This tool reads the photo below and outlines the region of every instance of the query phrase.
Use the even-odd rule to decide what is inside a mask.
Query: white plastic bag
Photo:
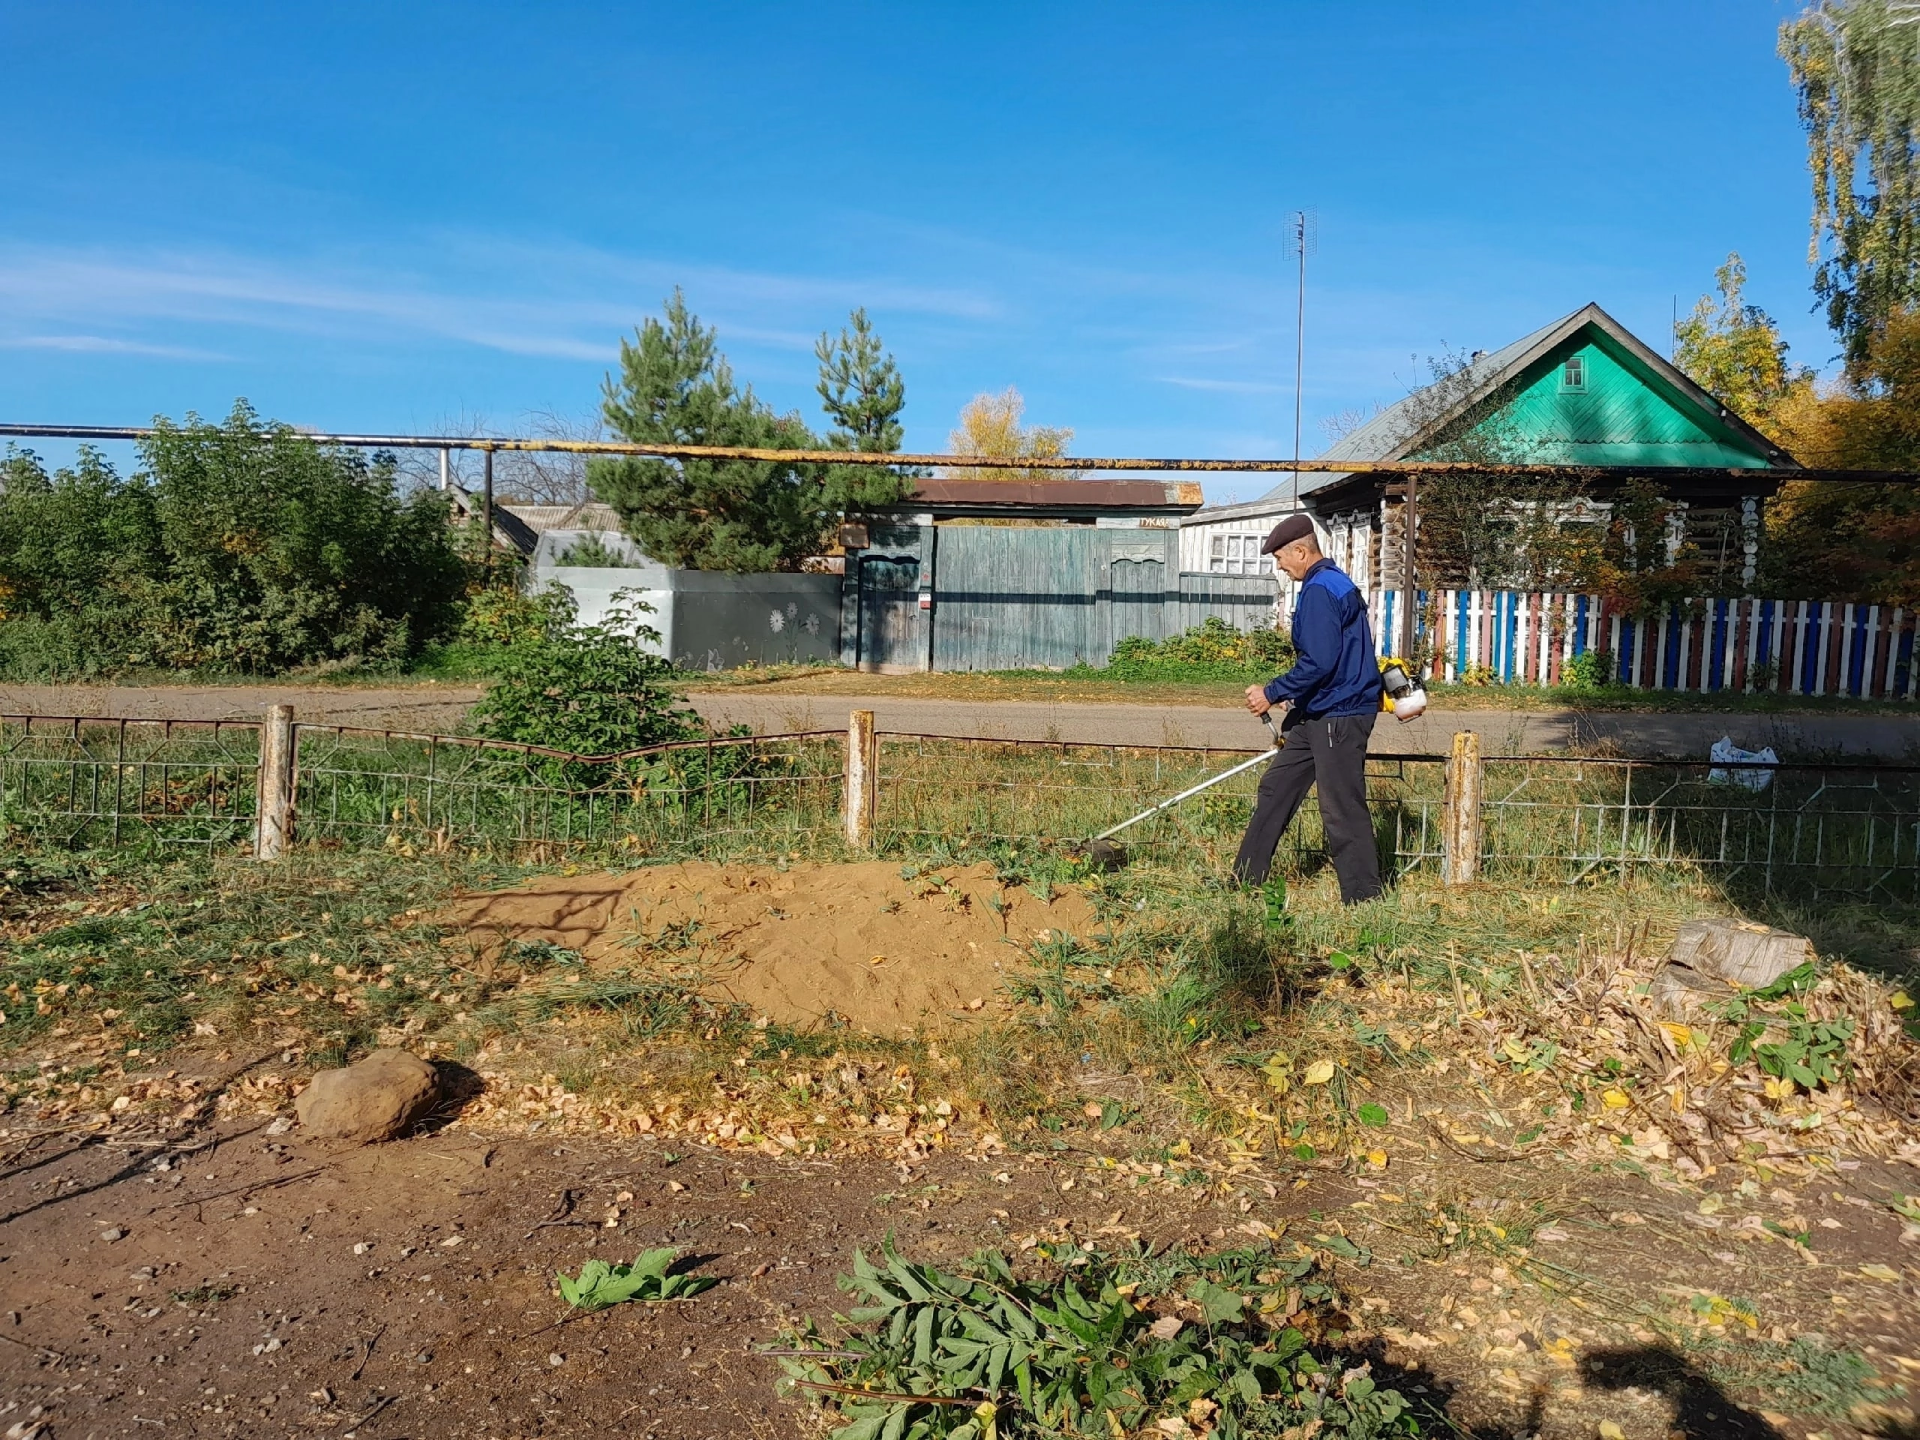
[[[1719,765],[1733,763],[1757,763],[1771,766],[1780,763],[1772,746],[1756,752],[1742,749],[1734,745],[1729,737],[1724,737],[1710,746],[1710,760]],[[1766,789],[1771,784],[1772,774],[1763,768],[1731,770],[1715,768],[1709,771],[1708,779],[1710,783],[1726,783],[1738,785],[1757,791]]]

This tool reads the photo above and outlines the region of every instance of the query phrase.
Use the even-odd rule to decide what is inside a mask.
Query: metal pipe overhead
[[[483,452],[541,452],[690,460],[745,460],[802,464],[938,467],[954,470],[1194,472],[1219,473],[1316,473],[1350,475],[1468,475],[1616,480],[1629,473],[1668,479],[1813,480],[1851,483],[1920,484],[1920,473],[1898,470],[1819,469],[1790,467],[1616,466],[1468,462],[1106,457],[1003,458],[946,454],[891,453],[487,437],[334,434],[300,431],[299,435],[316,443],[361,448],[469,450]],[[139,441],[156,433],[152,427],[59,426],[0,423],[0,438],[62,438],[95,441]]]

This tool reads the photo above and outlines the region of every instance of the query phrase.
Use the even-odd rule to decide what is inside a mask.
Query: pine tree
[[[829,520],[819,477],[804,465],[742,460],[664,460],[624,457],[593,462],[588,477],[591,489],[619,513],[623,525],[649,556],[670,567],[741,572],[792,569],[817,549]],[[777,415],[748,388],[738,389],[713,328],[701,326],[678,288],[665,304],[664,320],[648,317],[632,342],[622,341],[619,381],[610,375],[603,386],[603,415],[614,433],[632,442],[782,449],[812,449],[814,439],[797,414]]]
[[[829,448],[869,453],[897,453],[905,435],[899,416],[905,404],[905,389],[893,356],[885,353],[863,307],[852,312],[849,325],[835,338],[823,332],[814,350],[819,363],[818,393],[832,426],[825,439]],[[830,466],[825,477],[823,501],[831,509],[841,513],[873,510],[909,496],[914,488],[910,473],[873,466]]]
[[[826,437],[829,448],[873,453],[894,453],[900,449],[905,431],[898,418],[905,402],[904,386],[893,357],[885,353],[863,307],[852,311],[849,324],[836,339],[823,331],[814,349],[820,368],[817,390],[833,426]]]

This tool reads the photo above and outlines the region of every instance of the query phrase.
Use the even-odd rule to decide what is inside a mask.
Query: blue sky
[[[515,431],[535,410],[588,417],[621,338],[678,283],[746,379],[774,404],[817,420],[812,339],[864,303],[908,382],[908,448],[939,449],[969,396],[1017,384],[1035,422],[1073,426],[1077,453],[1246,456],[1291,454],[1295,295],[1282,235],[1292,208],[1316,210],[1320,247],[1309,263],[1304,451],[1325,447],[1325,418],[1397,399],[1441,349],[1493,348],[1592,299],[1664,350],[1674,296],[1684,312],[1731,249],[1749,263],[1749,297],[1780,319],[1797,360],[1826,366],[1835,347],[1808,306],[1806,153],[1773,32],[1792,7],[1746,0],[1205,5],[206,5],[12,1],[0,9],[0,196],[0,419],[124,425],[191,409],[217,417],[241,394],[266,415],[328,430],[433,431],[464,418]],[[1263,489],[1241,476],[1208,486],[1215,501]]]

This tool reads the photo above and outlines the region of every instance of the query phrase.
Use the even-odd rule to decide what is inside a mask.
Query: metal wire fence
[[[1920,902],[1920,767],[1829,764],[1764,767],[1546,757],[1487,761],[1485,860],[1495,873],[1551,882],[1571,882],[1639,867],[1691,867],[1726,884],[1772,895]]]
[[[709,855],[750,849],[809,849],[835,841],[844,745],[823,738],[837,732],[717,739],[659,747],[619,758],[599,759],[460,737],[402,735],[349,726],[298,726],[298,834],[305,838],[400,848],[490,845],[507,847],[612,848],[632,855]]]
[[[235,842],[247,837],[257,809],[258,722],[154,721],[76,717],[0,716],[0,831],[15,831],[44,843],[83,847],[114,845],[136,839],[200,845]]]
[[[843,816],[847,737],[839,731],[712,739],[601,758],[475,739],[303,724],[294,729],[296,843],[420,852],[477,849],[673,858],[847,854]],[[1920,767],[1819,764],[1746,769],[1697,763],[1550,757],[1491,757],[1484,761],[1481,874],[1487,878],[1565,885],[1648,869],[1691,871],[1758,894],[1920,902]],[[257,818],[261,723],[0,716],[0,836],[67,846],[247,844]],[[1227,766],[1248,752],[882,734],[878,742],[874,843],[881,855],[957,855],[992,847],[1074,849],[1109,826]],[[1441,868],[1447,783],[1443,756],[1372,759],[1367,780],[1382,854],[1401,875]],[[1228,863],[1251,811],[1257,768],[1125,832],[1127,846],[1144,863],[1215,870]],[[1319,864],[1324,837],[1311,799],[1288,836],[1281,863],[1296,871]]]
[[[1143,809],[1224,769],[1251,752],[1190,747],[1141,747],[882,735],[877,834],[883,847],[907,851],[985,840],[1005,844],[1082,843]],[[1249,816],[1260,773],[1257,767],[1126,831],[1121,838],[1134,855],[1173,865],[1198,856],[1214,866],[1231,857]],[[1382,842],[1404,867],[1437,852],[1438,832],[1419,805],[1428,790],[1437,805],[1439,767],[1428,758],[1369,760],[1368,788]],[[1323,852],[1324,838],[1316,803],[1309,797],[1285,842],[1289,864],[1307,864]]]

